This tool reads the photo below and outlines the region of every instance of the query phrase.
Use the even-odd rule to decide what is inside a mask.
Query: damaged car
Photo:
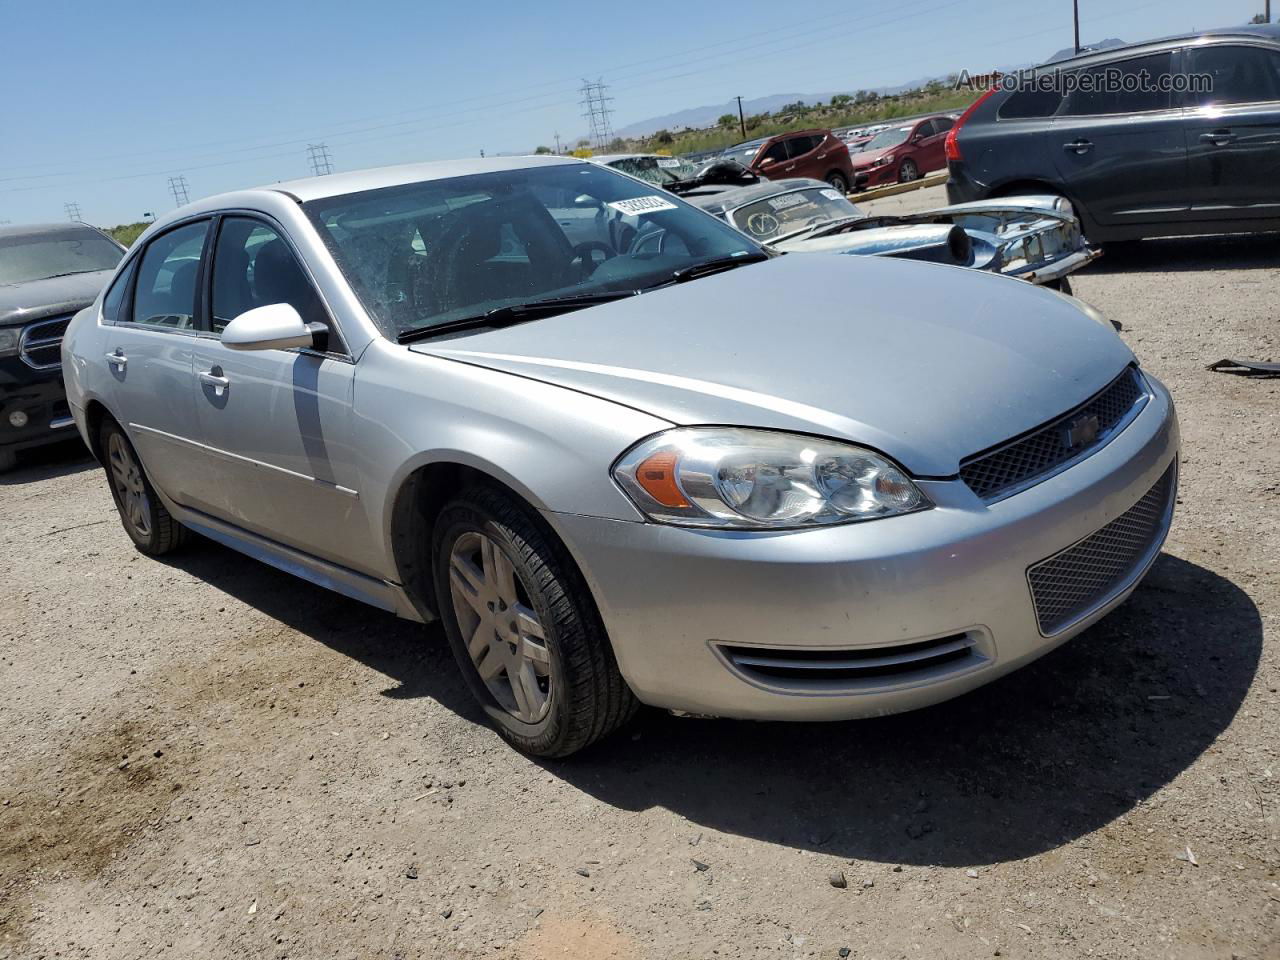
[[[817,252],[888,256],[936,262],[995,272],[1070,292],[1069,276],[1099,257],[1101,251],[1088,245],[1069,201],[1057,196],[1020,196],[947,206],[911,214],[869,215],[822,181],[793,179],[771,181],[701,197],[689,197],[696,205],[722,219],[756,241],[785,252]]]

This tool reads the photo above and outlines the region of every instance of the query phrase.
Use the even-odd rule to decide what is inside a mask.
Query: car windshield
[[[0,237],[0,284],[15,284],[72,274],[115,269],[123,255],[122,249],[96,230],[72,227],[62,230],[23,235]]]
[[[843,219],[861,216],[860,210],[837,190],[825,187],[814,187],[791,191],[756,201],[734,210],[730,215],[735,225],[757,241],[766,242],[815,226]]]
[[[674,274],[705,263],[762,256],[760,249],[741,234],[677,198],[595,163],[554,164],[414,183],[310,201],[303,206],[335,256],[335,260],[384,335],[391,338],[517,305],[555,298],[592,296],[641,290],[671,281]]]
[[[905,142],[913,128],[909,126],[881,131],[864,146],[863,150],[870,151],[893,147]]]
[[[767,141],[760,139],[755,141],[737,145],[727,149],[720,155],[726,158],[732,159],[748,168],[761,147]]]
[[[660,186],[674,182],[692,179],[698,175],[699,167],[681,158],[658,156],[638,156],[621,158],[612,161],[607,165]]]

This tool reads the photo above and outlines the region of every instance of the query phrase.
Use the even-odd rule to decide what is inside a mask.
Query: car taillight
[[[999,87],[994,86],[972,103],[961,115],[956,122],[948,132],[944,144],[945,157],[948,163],[961,162],[963,157],[958,145],[957,138],[962,127],[983,102],[994,94]]]

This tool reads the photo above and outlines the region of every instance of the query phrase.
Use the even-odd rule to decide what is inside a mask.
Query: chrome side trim
[[[74,418],[69,416],[52,419],[49,424],[49,429],[63,429],[75,426]]]
[[[355,499],[359,499],[358,491],[337,484],[248,457],[237,454],[134,422],[128,424],[130,429],[144,432],[210,453],[228,460],[243,463],[282,474],[294,479],[324,487]]]

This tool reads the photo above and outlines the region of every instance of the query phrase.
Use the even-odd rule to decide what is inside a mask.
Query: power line
[[[80,209],[78,203],[74,202],[68,202],[64,204],[64,209],[69,220],[73,222],[80,222],[82,218]]]
[[[326,175],[333,173],[333,167],[327,144],[307,144],[308,159],[313,175],[317,176]]]
[[[184,175],[180,175],[176,177],[168,177],[168,183],[169,189],[174,199],[176,206],[180,207],[186,205],[189,201],[188,184]]]
[[[582,96],[583,117],[588,120],[591,140],[597,149],[604,149],[613,140],[613,133],[609,117],[613,110],[607,104],[614,99],[606,94],[608,87],[599,80],[593,83],[584,79],[580,92]]]

